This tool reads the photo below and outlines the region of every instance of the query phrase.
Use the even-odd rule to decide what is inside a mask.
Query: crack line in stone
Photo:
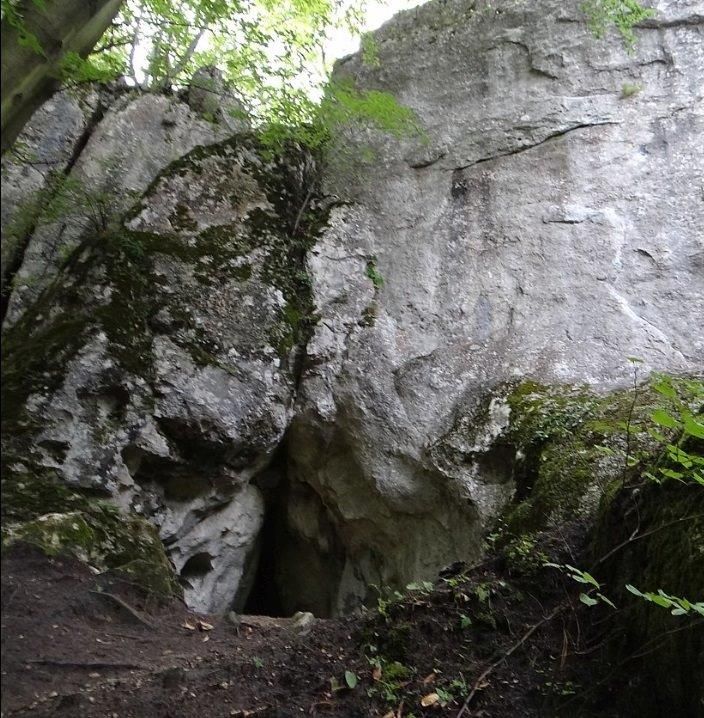
[[[487,157],[485,157],[470,163],[452,168],[445,171],[462,171],[483,163],[499,159],[503,157],[519,154],[528,151],[546,143],[551,140],[568,134],[579,129],[609,125],[618,125],[622,123],[618,121],[603,121],[605,122],[588,123],[578,124],[562,130],[552,133],[542,140],[530,145],[503,152]]]

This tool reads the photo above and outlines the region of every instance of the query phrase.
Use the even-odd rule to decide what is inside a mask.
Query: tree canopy
[[[3,50],[3,152],[12,141],[38,102],[32,95],[32,85],[43,79],[42,100],[60,83],[69,84],[125,78],[130,84],[158,92],[185,85],[198,67],[217,64],[233,94],[257,123],[295,126],[308,121],[316,113],[331,66],[323,48],[332,28],[343,28],[362,35],[366,0],[102,0],[96,3],[50,0],[2,0]],[[636,0],[586,0],[582,7],[597,37],[614,25],[630,46],[634,41],[633,26],[653,14]],[[340,110],[358,112],[379,111],[388,126],[407,125],[408,115],[390,121],[389,105],[379,97],[354,98],[351,87],[327,89],[327,115],[336,116]],[[375,58],[373,40],[362,37],[362,48],[367,56]],[[32,54],[36,67],[23,69]],[[58,28],[53,37],[46,28]]]

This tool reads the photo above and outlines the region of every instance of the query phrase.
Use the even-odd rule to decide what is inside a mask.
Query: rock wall
[[[141,513],[156,524],[193,609],[221,612],[244,604],[257,564],[258,539],[264,513],[263,497],[255,482],[279,446],[292,415],[298,357],[306,335],[306,316],[311,312],[302,259],[315,211],[297,223],[299,209],[309,187],[310,157],[294,148],[285,159],[264,159],[256,140],[244,134],[216,143],[228,130],[200,119],[177,99],[129,94],[118,100],[98,123],[67,177],[81,188],[77,203],[61,221],[39,217],[17,276],[4,331],[4,489],[31,476],[55,476],[70,487],[110,498],[125,511]],[[86,209],[98,191],[110,213],[104,224]]]
[[[368,128],[350,127],[323,165],[324,196],[318,196],[315,162],[297,147],[273,159],[249,133],[236,135],[211,112],[201,117],[179,98],[123,93],[109,102],[64,172],[83,199],[65,218],[38,217],[16,276],[3,336],[5,479],[40,474],[106,497],[155,523],[193,608],[214,611],[243,606],[253,584],[281,611],[312,610],[321,616],[351,610],[367,597],[370,585],[399,585],[433,576],[446,564],[480,557],[482,534],[516,491],[517,448],[506,438],[511,426],[511,387],[528,378],[547,384],[587,384],[599,392],[628,382],[627,356],[641,357],[644,370],[702,370],[704,297],[704,162],[699,147],[704,128],[701,78],[704,68],[701,2],[658,3],[659,16],[636,30],[638,44],[630,55],[616,36],[598,43],[588,31],[577,2],[434,2],[400,15],[376,34],[380,65],[367,65],[359,54],[342,61],[335,72],[365,89],[389,90],[416,112],[425,134],[394,140]]]
[[[353,78],[360,88],[387,90],[416,111],[428,136],[397,142],[363,129],[331,154],[327,189],[352,205],[334,210],[330,226],[308,259],[320,321],[311,342],[288,453],[294,490],[316,497],[288,511],[291,529],[315,554],[330,555],[329,541],[310,537],[321,522],[338,537],[337,584],[330,585],[331,603],[341,610],[364,594],[366,584],[398,584],[432,575],[451,560],[477,557],[481,530],[513,491],[512,456],[490,446],[507,422],[506,409],[490,398],[498,385],[527,376],[545,383],[586,383],[602,391],[628,381],[627,356],[640,357],[644,367],[680,371],[702,368],[704,299],[704,157],[699,149],[704,130],[701,75],[704,68],[702,2],[656,3],[657,17],[636,30],[637,44],[631,55],[615,34],[602,43],[591,37],[576,1],[480,3],[458,0],[430,3],[401,14],[376,33],[378,67],[355,55],[337,65],[337,77]],[[371,145],[377,154],[372,162],[348,162]]]

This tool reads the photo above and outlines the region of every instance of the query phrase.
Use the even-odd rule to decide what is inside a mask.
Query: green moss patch
[[[597,506],[602,496],[609,493],[613,482],[622,482],[631,474],[634,456],[657,448],[644,429],[650,422],[650,413],[658,406],[659,398],[647,385],[599,396],[583,387],[559,386],[548,387],[527,381],[513,388],[506,397],[512,413],[506,439],[515,449],[517,458],[515,469],[516,501],[508,510],[504,518],[511,534],[518,535],[534,532],[576,518],[589,516]]]
[[[69,554],[101,571],[114,570],[126,576],[141,589],[160,596],[180,595],[180,587],[156,530],[146,519],[135,515],[125,515],[109,504],[79,496],[57,486],[53,497],[46,496],[47,487],[44,483],[42,492],[34,491],[37,500],[46,500],[65,509],[73,504],[74,510],[46,513],[24,521],[8,522],[3,529],[3,548],[17,541],[23,541],[36,546],[49,555]],[[36,500],[32,506],[25,505],[25,513],[38,506]]]

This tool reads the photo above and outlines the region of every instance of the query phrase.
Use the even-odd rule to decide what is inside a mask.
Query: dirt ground
[[[457,575],[450,571],[431,592],[428,586],[379,602],[379,607],[354,618],[317,620],[308,635],[295,635],[290,619],[244,616],[238,628],[222,618],[193,615],[178,599],[163,603],[151,600],[117,578],[93,575],[87,566],[71,558],[49,558],[28,545],[15,545],[2,557],[2,716],[204,718],[223,716],[287,717],[292,716],[384,716],[388,718],[457,715],[491,718],[567,715],[621,716],[606,707],[602,697],[594,699],[593,712],[570,705],[579,691],[579,675],[566,658],[586,648],[576,640],[570,599],[559,579],[541,577],[540,601],[532,593],[533,584],[514,585],[501,578],[490,564]],[[462,714],[464,700],[473,690],[473,697]]]

